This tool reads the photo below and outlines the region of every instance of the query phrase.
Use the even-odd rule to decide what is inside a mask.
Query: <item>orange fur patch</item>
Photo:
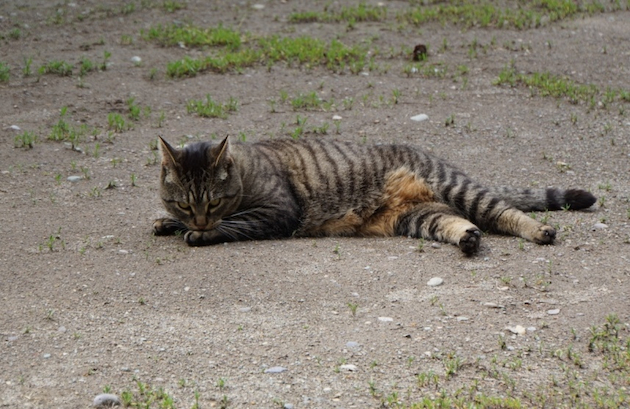
[[[359,234],[369,236],[393,236],[398,219],[404,214],[420,203],[429,202],[434,201],[434,194],[430,187],[424,180],[406,168],[400,168],[391,174],[388,178],[384,187],[384,194],[382,200],[382,204],[377,211],[368,218],[359,230]]]
[[[423,179],[418,177],[415,173],[406,168],[400,168],[389,175],[385,184],[383,194],[379,201],[372,207],[360,213],[350,210],[341,218],[329,220],[317,227],[310,230],[309,234],[315,235],[338,236],[345,236],[358,234],[364,236],[394,236],[395,227],[401,215],[407,212],[420,203],[434,201],[434,196],[433,192]]]

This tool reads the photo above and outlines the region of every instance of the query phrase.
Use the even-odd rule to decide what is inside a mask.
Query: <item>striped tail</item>
[[[596,197],[589,192],[581,189],[567,189],[567,190],[555,188],[533,189],[523,189],[508,187],[491,188],[491,193],[504,200],[521,211],[543,211],[547,210],[552,211],[564,209],[573,210],[577,210],[589,208],[597,201]]]

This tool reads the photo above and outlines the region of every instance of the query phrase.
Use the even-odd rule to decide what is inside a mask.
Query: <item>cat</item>
[[[152,226],[155,235],[182,234],[187,245],[200,246],[232,241],[327,236],[389,236],[400,235],[441,241],[457,245],[465,255],[471,255],[479,250],[482,230],[517,236],[539,244],[552,244],[556,235],[555,229],[528,216],[523,212],[568,209],[573,210],[586,209],[595,203],[596,198],[586,190],[553,188],[525,189],[506,187],[494,188],[481,186],[455,167],[418,148],[405,145],[362,145],[324,139],[272,140],[255,143],[231,143],[227,137],[219,143],[197,142],[178,149],[160,137],[161,164],[160,195],[165,208],[172,217],[157,219]]]

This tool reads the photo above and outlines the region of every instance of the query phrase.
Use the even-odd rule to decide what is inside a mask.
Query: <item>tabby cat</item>
[[[221,143],[198,142],[177,150],[160,137],[162,159],[160,193],[163,204],[171,217],[154,221],[153,230],[156,235],[182,234],[187,245],[196,246],[243,240],[275,239],[294,236],[386,236],[401,235],[441,241],[456,244],[466,254],[473,254],[479,249],[482,230],[518,236],[539,244],[551,244],[556,236],[555,229],[526,215],[523,211],[535,211],[589,208],[597,199],[587,191],[575,189],[564,190],[555,188],[521,189],[508,187],[492,188],[482,186],[451,165],[415,147],[400,145],[360,145],[323,139],[287,140],[270,140],[253,144],[229,143],[227,136]]]

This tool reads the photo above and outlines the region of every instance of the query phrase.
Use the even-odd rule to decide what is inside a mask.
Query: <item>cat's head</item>
[[[242,198],[242,183],[231,155],[229,142],[227,136],[220,144],[214,144],[203,142],[188,145],[181,149],[174,148],[160,137],[160,149],[162,157],[161,167],[160,190],[161,199],[167,211],[183,223],[191,230],[211,230],[219,224],[222,218],[231,215],[237,210]]]

